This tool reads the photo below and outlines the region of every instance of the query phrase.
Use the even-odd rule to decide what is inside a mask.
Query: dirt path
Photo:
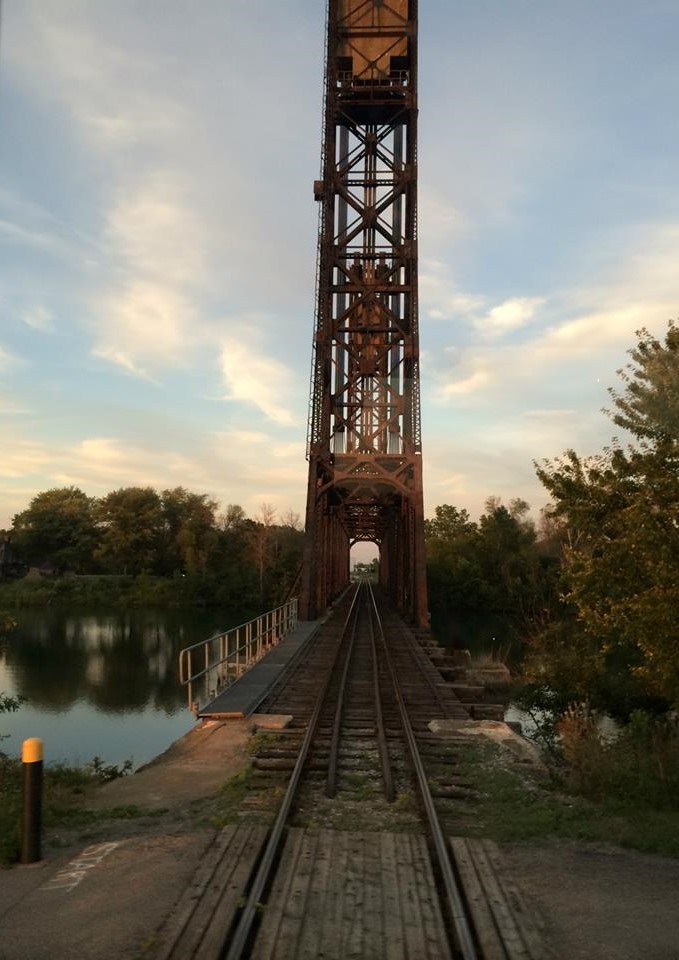
[[[651,856],[610,846],[568,842],[504,845],[503,852],[527,899],[538,907],[545,922],[548,942],[559,960],[679,960],[679,860]]]
[[[249,760],[245,747],[251,735],[253,725],[246,721],[213,722],[195,727],[162,754],[130,776],[120,778],[100,788],[95,796],[88,800],[88,806],[95,809],[128,805],[172,810],[200,800],[214,793],[230,778],[245,768]]]

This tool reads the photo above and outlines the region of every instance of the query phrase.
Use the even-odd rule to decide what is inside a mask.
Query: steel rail
[[[355,643],[360,606],[360,601],[356,606],[356,614],[353,620],[348,648],[346,653],[338,692],[333,724],[329,756],[329,762],[326,783],[326,797],[333,798],[337,795],[337,770],[339,754],[339,746],[341,735],[341,727],[344,705],[346,685]],[[357,599],[362,593],[362,584],[358,584],[356,594]]]
[[[458,950],[463,960],[478,960],[478,955],[466,913],[463,898],[453,870],[449,848],[438,818],[425,771],[409,717],[400,683],[397,676],[382,626],[373,591],[369,585],[369,590],[384,652],[384,658],[393,686],[409,751],[413,765],[434,848],[436,859],[444,886],[447,910],[453,925],[454,945]]]
[[[394,802],[396,794],[390,760],[382,707],[379,679],[379,661],[373,619],[373,612],[368,604],[368,621],[373,668],[373,682],[376,717],[376,727],[385,797],[388,802]],[[374,600],[371,589],[370,598]]]
[[[321,713],[348,625],[356,607],[359,593],[359,586],[357,586],[333,660],[315,703],[303,741],[284,796],[256,873],[246,902],[243,907],[238,923],[229,942],[225,960],[240,960],[252,929],[262,895],[270,876],[276,855],[280,845],[285,827],[298,787],[311,744],[315,735]]]

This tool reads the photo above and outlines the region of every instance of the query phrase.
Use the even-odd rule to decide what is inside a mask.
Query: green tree
[[[478,564],[485,586],[487,604],[494,610],[524,621],[530,620],[543,599],[542,567],[536,544],[537,538],[534,526],[528,515],[529,505],[521,499],[512,499],[508,508],[502,505],[498,497],[490,497],[486,503],[486,510],[479,523],[477,546]]]
[[[170,490],[164,490],[161,496],[163,535],[162,533],[162,572],[170,574],[178,570],[194,575],[207,573],[217,542],[216,517],[217,503],[206,495],[191,493],[181,486]]]
[[[101,526],[101,541],[97,554],[111,572],[136,574],[156,571],[159,564],[163,534],[163,514],[161,498],[153,488],[127,487],[109,493],[98,503],[98,515]]]
[[[251,607],[255,608],[259,607],[258,594],[258,575],[252,552],[251,540],[254,522],[247,517],[243,508],[236,504],[229,504],[224,512],[217,520],[217,541],[213,558],[213,569],[217,578],[213,594],[214,600],[226,606]]]
[[[614,411],[606,411],[615,423],[627,430],[643,444],[676,446],[679,435],[679,330],[674,321],[670,321],[664,341],[660,341],[643,328],[637,332],[638,344],[628,352],[632,361],[617,372],[625,384],[622,394],[612,388],[608,391],[614,403]]]
[[[427,556],[427,570],[430,605],[433,619],[444,621],[456,611],[463,609],[477,609],[483,605],[484,593],[481,573],[478,561],[478,527],[470,518],[467,511],[448,504],[436,506],[434,518],[425,519],[425,536]]]
[[[28,508],[13,518],[13,545],[27,563],[35,565],[48,560],[58,567],[83,572],[91,570],[94,554],[99,540],[96,518],[95,501],[78,488],[71,487],[55,488],[40,493],[32,499]]]
[[[559,459],[539,465],[536,472],[551,495],[553,516],[564,521],[569,529],[563,557],[564,597],[573,612],[567,622],[571,642],[581,653],[581,664],[561,676],[555,669],[554,652],[564,640],[557,629],[539,639],[533,661],[552,684],[570,684],[582,698],[613,713],[628,715],[636,706],[679,704],[679,623],[675,614],[679,606],[679,351],[679,332],[671,322],[664,343],[652,338],[645,329],[638,332],[639,342],[629,353],[633,360],[621,374],[625,387],[622,393],[610,390],[616,408],[609,414],[616,424],[630,430],[638,442],[623,450],[616,442],[596,457],[582,458],[571,450]]]

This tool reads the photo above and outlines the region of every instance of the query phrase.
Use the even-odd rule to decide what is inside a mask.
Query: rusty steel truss
[[[372,541],[380,547],[380,579],[398,607],[420,626],[427,622],[420,416],[417,257],[417,0],[328,0],[322,179],[314,184],[315,199],[321,204],[317,277],[317,305],[313,349],[308,446],[309,473],[301,609],[302,619],[316,618],[349,580],[349,550],[356,541]]]

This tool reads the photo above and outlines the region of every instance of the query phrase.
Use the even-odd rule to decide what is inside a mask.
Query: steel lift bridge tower
[[[315,619],[348,582],[350,546],[359,541],[372,541],[380,547],[380,581],[402,613],[420,627],[427,623],[420,415],[417,267],[417,0],[328,0],[322,179],[314,184],[315,198],[321,205],[308,444],[309,475],[306,516],[306,536],[300,610],[302,618]]]

